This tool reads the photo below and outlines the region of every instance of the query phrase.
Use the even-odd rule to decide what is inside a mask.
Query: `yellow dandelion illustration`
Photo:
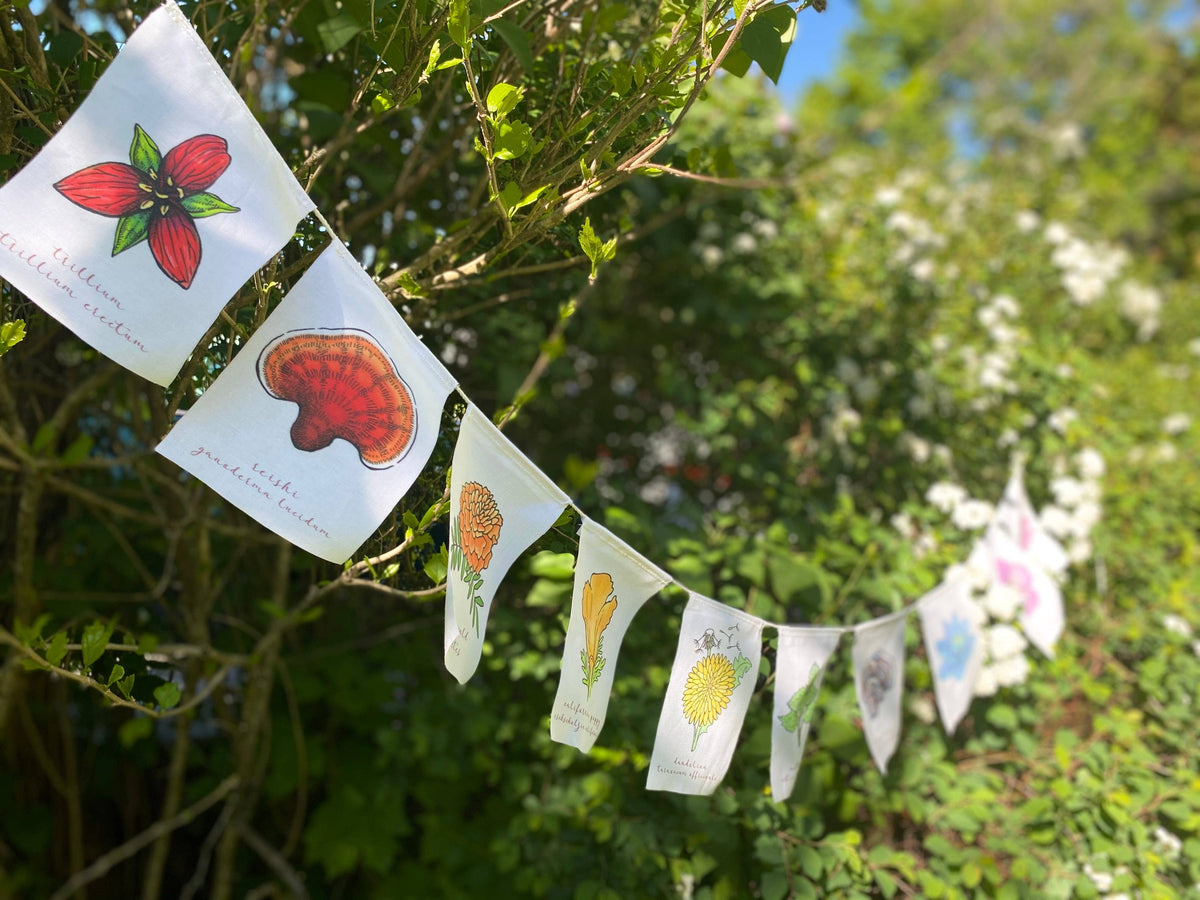
[[[694,752],[700,736],[713,724],[728,705],[739,680],[734,666],[726,656],[718,653],[707,655],[698,661],[688,673],[683,694],[683,709],[686,720],[696,727],[692,748]]]

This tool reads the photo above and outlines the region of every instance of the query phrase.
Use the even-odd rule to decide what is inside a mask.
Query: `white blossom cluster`
[[[1160,318],[1163,305],[1162,295],[1156,288],[1131,281],[1125,281],[1121,287],[1121,299],[1119,308],[1121,315],[1135,327],[1138,340],[1144,342],[1150,340],[1159,330],[1161,326]]]
[[[1062,272],[1063,284],[1073,303],[1079,306],[1089,306],[1105,294],[1111,282],[1118,276],[1128,260],[1128,253],[1121,248],[1105,243],[1090,244],[1074,235],[1066,226],[1058,222],[1050,222],[1045,229],[1042,236],[1054,247],[1051,260]]]
[[[1065,544],[1069,561],[1077,566],[1086,562],[1092,557],[1091,533],[1102,516],[1100,483],[1106,468],[1102,455],[1093,448],[1085,448],[1074,457],[1075,475],[1067,474],[1068,463],[1061,459],[1056,462],[1057,476],[1051,481],[1050,488],[1055,502],[1043,508],[1039,516],[1040,523],[1045,531]]]
[[[979,397],[974,405],[978,409],[986,409],[992,402],[991,394],[1010,394],[1017,390],[1016,382],[1011,377],[1012,370],[1017,360],[1017,348],[1019,335],[1013,324],[1020,310],[1016,301],[1008,294],[998,294],[977,311],[977,320],[988,332],[994,346],[980,356],[972,346],[963,347],[963,354],[968,370],[985,393]]]

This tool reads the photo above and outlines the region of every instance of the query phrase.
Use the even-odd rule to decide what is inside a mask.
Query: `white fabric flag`
[[[693,593],[683,614],[679,640],[649,766],[647,789],[702,795],[711,794],[723,778],[729,765],[757,679],[761,654],[762,620]]]
[[[180,10],[170,1],[145,19],[72,117],[27,166],[0,189],[0,275],[105,356],[158,384],[169,385],[194,347],[238,288],[291,238],[298,221],[314,206]]]
[[[784,801],[791,795],[801,763],[805,744],[828,659],[840,640],[842,630],[810,627],[779,626],[770,767],[771,793],[776,802]]]
[[[343,563],[374,532],[416,480],[436,443],[443,404],[456,381],[403,321],[347,250],[336,241],[319,257],[218,378],[157,447],[157,451],[206,483],[225,499],[289,541],[328,561]]]
[[[972,603],[969,583],[964,578],[949,582],[944,582],[922,597],[918,605],[927,657],[931,665],[936,702],[947,734],[952,734],[968,709],[974,694],[973,688],[984,660],[983,636],[968,606]]]
[[[887,765],[898,744],[901,726],[904,665],[904,644],[907,609],[856,627],[852,654],[857,695],[866,740],[873,759],[881,772],[886,773]]]
[[[669,576],[601,526],[585,517],[580,528],[580,539],[569,624],[565,640],[560,681],[551,714],[551,736],[554,741],[574,746],[586,753],[594,745],[605,720],[618,654],[625,634],[634,616],[647,600],[672,580]]]
[[[989,532],[998,530],[1004,533],[1038,565],[1057,575],[1065,572],[1069,564],[1068,556],[1061,543],[1048,533],[1042,525],[1027,495],[1023,482],[1023,467],[1018,464],[1014,469],[997,509],[996,514],[989,528]]]
[[[520,452],[475,405],[470,405],[463,416],[452,465],[450,509],[451,529],[444,640],[446,669],[462,684],[474,674],[480,659],[486,626],[495,592],[510,567],[523,552],[554,523],[570,499]]]
[[[996,531],[987,536],[987,542],[993,561],[995,579],[1022,595],[1022,603],[1017,617],[1029,641],[1049,658],[1054,658],[1054,647],[1065,628],[1065,614],[1061,590],[1052,576],[1015,542],[1002,532]]]

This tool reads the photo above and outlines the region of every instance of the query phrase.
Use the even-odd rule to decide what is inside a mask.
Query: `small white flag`
[[[727,771],[756,682],[761,654],[762,620],[692,593],[682,618],[679,642],[659,722],[648,774],[647,789],[699,795],[711,795]]]
[[[983,637],[970,606],[972,602],[969,584],[964,578],[950,582],[944,582],[923,597],[918,603],[926,652],[932,671],[935,698],[947,734],[952,734],[970,706],[974,686],[984,659]]]
[[[21,172],[0,188],[0,274],[79,337],[116,362],[157,384],[168,385],[233,293],[290,239],[297,223],[314,206],[178,7],[170,1],[145,19],[68,122]]]
[[[334,243],[319,257],[228,366],[158,446],[157,451],[206,483],[225,499],[289,541],[330,562],[343,563],[374,532],[416,480],[436,443],[444,401],[456,382],[395,311],[341,243]]]
[[[1054,658],[1054,647],[1065,628],[1065,614],[1061,590],[1052,576],[1015,542],[1002,532],[997,531],[987,536],[987,541],[994,565],[994,578],[1000,583],[1016,591],[1022,598],[1018,619],[1029,641],[1049,658]]]
[[[656,567],[598,524],[585,518],[582,523],[569,625],[565,640],[560,681],[551,714],[551,735],[553,740],[576,747],[586,753],[594,745],[605,720],[618,654],[625,634],[634,616],[649,598],[671,581],[670,576]]]
[[[772,798],[777,802],[785,801],[792,793],[802,760],[804,749],[828,659],[840,640],[842,630],[797,626],[779,626],[770,769]]]
[[[852,653],[857,694],[865,736],[870,752],[880,771],[886,773],[887,765],[898,744],[901,723],[905,649],[904,645],[907,610],[856,627]]]
[[[1043,527],[1027,495],[1023,482],[1023,467],[1018,464],[1014,469],[988,532],[998,530],[1005,534],[1036,564],[1057,575],[1065,572],[1070,562],[1063,546],[1052,536]]]
[[[453,459],[450,503],[451,528],[444,642],[446,668],[462,684],[474,674],[479,662],[490,609],[497,587],[515,560],[556,521],[570,499],[522,454],[473,404],[464,413]]]

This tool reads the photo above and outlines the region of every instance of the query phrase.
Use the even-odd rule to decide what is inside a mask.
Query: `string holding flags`
[[[170,1],[144,20],[68,122],[19,173],[0,188],[0,274],[56,319],[110,359],[157,384],[169,385],[227,300],[292,237],[297,223],[315,207],[178,7]]]

